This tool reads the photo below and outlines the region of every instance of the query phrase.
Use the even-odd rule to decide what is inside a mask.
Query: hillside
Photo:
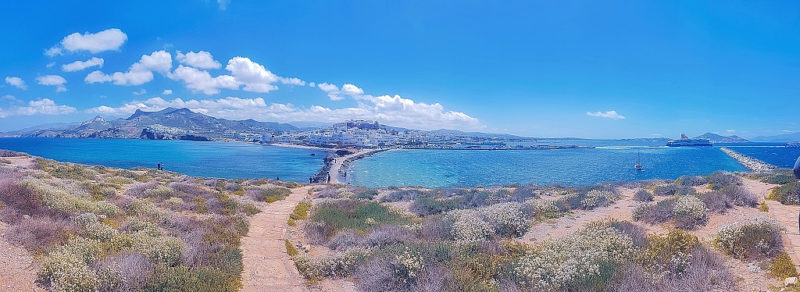
[[[711,141],[713,143],[742,143],[751,142],[735,135],[729,136],[724,136],[709,132],[699,136],[698,136],[693,139],[707,139]]]
[[[197,113],[185,108],[181,109],[167,108],[161,111],[149,112],[138,110],[126,119],[119,119],[108,121],[99,116],[76,125],[57,128],[39,129],[18,132],[17,136],[30,137],[88,138],[122,138],[168,140],[201,140],[236,139],[245,139],[250,136],[258,136],[268,133],[281,133],[287,131],[297,131],[297,128],[289,124],[266,122],[259,122],[251,119],[247,120],[229,120],[212,117],[201,113]]]

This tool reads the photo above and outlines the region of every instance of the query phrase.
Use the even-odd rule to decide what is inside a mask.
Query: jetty
[[[725,147],[722,147],[719,149],[749,169],[754,172],[769,172],[778,169],[775,165],[769,164],[757,159],[740,153]]]

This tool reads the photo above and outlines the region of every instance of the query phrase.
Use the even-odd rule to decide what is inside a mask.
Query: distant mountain
[[[456,130],[438,129],[440,130],[436,130],[430,131],[431,133],[452,135],[453,136],[471,137],[486,138],[511,139],[532,139],[530,138],[524,137],[508,134],[484,133],[480,132],[467,132]]]
[[[75,125],[43,129],[33,129],[29,131],[17,131],[16,136],[79,138],[129,138],[167,140],[177,139],[184,140],[201,140],[238,139],[249,136],[258,136],[269,133],[278,134],[289,131],[295,131],[299,129],[289,124],[269,122],[259,122],[251,119],[247,120],[229,120],[216,118],[186,109],[167,108],[161,111],[149,112],[138,110],[126,119],[119,119],[108,121],[99,116]]]
[[[778,135],[770,136],[761,136],[752,138],[751,140],[759,142],[800,142],[800,132],[796,132],[794,133],[790,133]]]
[[[693,138],[696,139],[707,139],[714,143],[745,143],[750,141],[735,135],[729,136],[724,136],[712,133],[709,132],[699,136]]]

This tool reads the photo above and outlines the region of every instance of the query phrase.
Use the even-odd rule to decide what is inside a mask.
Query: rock
[[[798,278],[796,277],[789,277],[784,280],[784,285],[787,286],[792,285],[796,285],[798,282]]]
[[[760,272],[761,270],[761,268],[753,263],[749,263],[747,267],[749,271],[754,272]]]
[[[23,218],[25,219],[29,219],[32,217],[29,215],[23,215]]]

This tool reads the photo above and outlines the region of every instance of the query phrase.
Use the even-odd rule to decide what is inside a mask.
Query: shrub
[[[192,210],[196,212],[202,214],[210,212],[207,203],[207,199],[203,197],[198,196],[192,198],[191,201],[193,204]]]
[[[483,215],[487,222],[492,228],[495,234],[502,236],[520,236],[526,233],[528,228],[528,222],[526,214],[524,214],[523,209],[524,205],[522,203],[514,202],[509,202],[507,203],[501,203],[481,208],[479,211]]]
[[[151,262],[158,264],[164,264],[170,266],[174,266],[178,264],[183,250],[183,242],[177,238],[171,237],[155,237],[147,235],[143,233],[136,233],[132,238],[132,249],[146,256]]]
[[[734,174],[729,172],[723,171],[717,171],[706,177],[706,179],[713,189],[715,190],[724,188],[728,186],[741,185],[741,178]]]
[[[593,209],[597,207],[604,207],[609,205],[619,198],[619,196],[610,191],[592,190],[587,192],[585,197],[581,201],[581,206],[585,209],[589,210]]]
[[[723,252],[739,259],[758,259],[773,256],[780,252],[782,248],[781,232],[782,228],[773,220],[758,219],[753,221],[737,222],[723,226],[719,229],[717,234],[714,239],[714,245]]]
[[[258,208],[255,204],[248,202],[244,203],[239,203],[238,206],[241,212],[244,212],[247,216],[252,216],[261,212],[260,208]]]
[[[690,233],[679,230],[671,230],[664,236],[654,235],[649,238],[649,244],[642,254],[643,260],[648,266],[647,268],[657,273],[666,272],[675,276],[682,276],[687,270],[691,255],[692,250],[700,246],[698,238]]]
[[[643,189],[639,189],[634,195],[634,199],[635,201],[644,202],[648,202],[653,201],[653,194],[648,191]]]
[[[356,198],[360,199],[371,200],[375,198],[378,194],[378,191],[374,189],[366,189],[356,194]]]
[[[728,185],[728,186],[721,188],[720,191],[725,194],[734,205],[740,206],[755,207],[758,201],[756,195],[754,194],[744,187],[736,185]]]
[[[291,194],[291,190],[287,188],[281,187],[269,187],[265,188],[261,187],[254,188],[252,187],[247,189],[247,194],[251,196],[255,200],[260,201],[264,201],[270,203],[283,199]]]
[[[364,261],[368,254],[367,250],[356,249],[352,249],[347,252],[334,254],[315,259],[305,255],[299,255],[293,258],[296,266],[301,275],[308,279],[318,279],[327,277],[334,278],[339,278],[348,276],[354,271],[357,265]]]
[[[415,200],[419,196],[425,193],[421,191],[416,189],[409,189],[407,190],[400,190],[392,192],[385,196],[381,198],[380,202],[395,202],[402,201]]]
[[[788,254],[784,252],[781,252],[774,257],[770,262],[769,267],[770,274],[780,279],[783,279],[791,277],[796,277],[798,274],[797,270],[792,260]]]
[[[633,210],[632,215],[633,219],[637,221],[642,221],[649,224],[656,224],[665,222],[671,219],[673,210],[676,204],[677,198],[669,198],[653,204],[645,204],[638,206]]]
[[[299,252],[291,242],[287,239],[285,239],[285,245],[287,254],[291,257],[293,257],[299,254]]]
[[[800,190],[797,182],[789,182],[791,183],[781,185],[777,188],[773,188],[767,199],[778,201],[785,205],[795,205],[800,204],[799,198],[800,196]]]
[[[327,245],[330,249],[335,250],[342,251],[347,250],[354,247],[358,247],[360,245],[361,237],[355,232],[347,230],[342,231],[338,232],[328,241]]]
[[[290,218],[287,221],[287,225],[293,227],[295,227],[297,224],[295,220]]]
[[[602,290],[621,263],[627,260],[634,254],[636,250],[631,239],[621,234],[611,227],[605,226],[590,226],[573,235],[569,235],[560,239],[545,242],[535,247],[529,254],[522,257],[513,264],[512,272],[518,284],[531,289],[542,290]]]
[[[21,245],[30,251],[38,252],[42,252],[53,246],[60,245],[66,243],[71,235],[78,231],[75,225],[70,221],[59,219],[53,219],[49,217],[34,217],[22,220],[12,226],[5,235],[6,239],[13,244]]]
[[[759,205],[758,210],[762,212],[768,212],[769,210],[769,208],[765,201],[762,201]]]
[[[392,225],[386,225],[374,228],[373,228],[364,241],[365,244],[371,247],[379,247],[403,243],[411,241],[413,236],[410,230],[403,227]]]
[[[237,279],[221,268],[217,267],[199,267],[193,269],[189,267],[183,266],[170,267],[166,266],[156,266],[154,277],[147,282],[144,291],[237,291],[240,285]]]
[[[411,220],[397,212],[390,209],[375,202],[365,202],[353,200],[340,200],[342,201],[327,202],[323,203],[316,207],[310,219],[316,222],[322,222],[336,230],[343,229],[351,229],[364,231],[370,228],[386,224],[406,224]]]
[[[531,211],[533,215],[536,219],[542,219],[557,218],[561,216],[559,209],[552,200],[537,199],[532,199],[525,202],[530,206]]]
[[[183,205],[183,199],[182,199],[178,197],[173,197],[164,201],[164,202],[166,205],[174,208],[179,207]]]
[[[707,216],[704,203],[699,199],[693,196],[685,196],[678,199],[672,211],[672,217],[675,221],[676,227],[680,228],[689,229],[693,228],[697,225],[703,225],[707,219]]]
[[[689,186],[686,186],[674,184],[665,184],[667,185],[662,185],[654,188],[653,193],[658,196],[669,196],[678,195],[683,196],[688,195],[692,195],[696,193],[695,189]]]
[[[426,195],[421,195],[416,198],[410,208],[411,211],[417,215],[424,216],[446,212],[458,208],[459,203],[459,199],[437,199],[434,195],[428,194],[424,194]]]
[[[74,221],[80,227],[84,230],[88,238],[96,240],[103,242],[108,241],[117,234],[117,231],[111,227],[105,224],[99,222],[97,216],[92,213],[85,213],[76,217]]]
[[[712,212],[719,213],[725,213],[729,208],[734,207],[727,195],[718,191],[712,191],[707,193],[701,194],[699,198],[703,202],[707,209]]]
[[[80,256],[66,252],[56,252],[51,254],[44,259],[40,270],[38,274],[39,281],[49,285],[53,290],[60,291],[94,291],[99,283],[97,276],[88,266]]]
[[[450,212],[447,216],[452,223],[451,235],[457,240],[464,242],[473,242],[485,240],[492,235],[492,228],[475,210],[457,210]]]
[[[294,220],[304,220],[308,218],[308,212],[311,207],[311,206],[310,202],[300,201],[295,207],[293,211],[290,215],[290,218]]]
[[[531,199],[539,198],[540,187],[534,185],[527,185],[521,186],[516,188],[512,194],[511,200],[521,202]]]
[[[676,184],[683,186],[700,186],[706,184],[707,182],[705,178],[701,176],[681,176],[676,180]]]
[[[335,232],[334,228],[324,222],[307,222],[304,226],[304,234],[306,238],[310,243],[315,244],[321,244],[327,241]]]
[[[761,181],[766,183],[773,184],[777,184],[781,185],[796,182],[796,179],[791,171],[787,170],[783,171],[784,170],[779,170],[773,172],[762,175]]]
[[[164,199],[168,198],[173,195],[173,190],[170,188],[162,185],[158,185],[156,186],[148,189],[144,191],[145,198],[146,197],[151,197],[155,198]]]

